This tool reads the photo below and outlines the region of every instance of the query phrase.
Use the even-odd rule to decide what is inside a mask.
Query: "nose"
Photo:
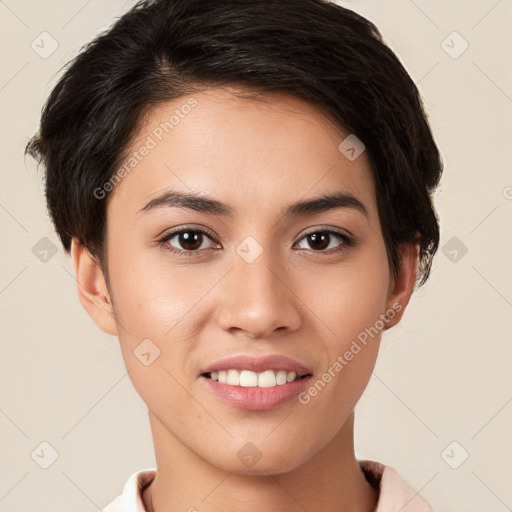
[[[256,260],[250,263],[237,255],[234,256],[234,266],[223,281],[223,287],[221,291],[222,301],[218,311],[218,320],[221,328],[233,334],[240,332],[251,338],[269,338],[277,331],[287,332],[297,330],[301,323],[300,299],[294,291],[293,283],[284,267],[284,263],[277,263],[269,250],[264,250]]]

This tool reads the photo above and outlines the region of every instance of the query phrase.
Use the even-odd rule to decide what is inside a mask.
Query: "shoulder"
[[[377,461],[363,460],[358,460],[359,464],[366,478],[370,484],[379,490],[379,499],[376,512],[433,512],[432,508],[426,500],[402,478],[398,472],[393,467],[385,465]]]
[[[156,468],[150,468],[132,473],[127,480],[122,491],[122,494],[116,497],[112,502],[102,509],[102,512],[146,512],[142,498],[142,490],[148,485],[149,485],[156,475]]]

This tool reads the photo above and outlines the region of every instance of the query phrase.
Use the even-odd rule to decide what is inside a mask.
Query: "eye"
[[[202,251],[215,248],[214,239],[214,234],[208,230],[195,228],[181,228],[165,235],[159,242],[165,249],[179,256],[184,257],[197,256]],[[330,229],[325,229],[321,228],[306,234],[298,243],[300,249],[304,249],[323,254],[329,254],[346,250],[355,244],[354,240],[346,234]]]
[[[303,240],[310,247],[301,246],[300,249],[310,249],[316,252],[330,253],[344,250],[354,245],[353,239],[346,235],[340,232],[328,229],[321,229],[309,233],[304,236],[299,243],[300,244]],[[337,240],[339,244],[335,244]]]
[[[212,242],[213,234],[210,234],[207,230],[192,228],[183,228],[169,233],[160,240],[159,241],[166,249],[176,254],[183,256],[190,256],[194,253],[212,248],[210,243]]]

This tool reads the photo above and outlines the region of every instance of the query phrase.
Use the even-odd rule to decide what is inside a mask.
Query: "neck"
[[[247,512],[260,512],[264,510],[284,510],[291,512],[338,510],[346,512],[374,512],[378,501],[378,491],[368,483],[355,457],[353,447],[353,435],[354,413],[350,415],[338,433],[315,455],[298,467],[285,473],[248,475],[226,471],[210,464],[190,450],[171,434],[153,414],[149,413],[157,464],[157,476],[143,492],[143,500],[149,512],[219,512],[229,510],[243,510]]]

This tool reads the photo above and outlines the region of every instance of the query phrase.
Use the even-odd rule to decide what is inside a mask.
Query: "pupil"
[[[180,243],[184,249],[189,250],[194,250],[200,247],[202,242],[202,234],[197,232],[189,231],[185,231],[187,232],[183,232],[179,235],[180,239]]]
[[[324,232],[319,232],[321,233],[316,233],[309,235],[310,246],[314,249],[323,249],[329,245],[329,242],[330,236],[328,233]]]

